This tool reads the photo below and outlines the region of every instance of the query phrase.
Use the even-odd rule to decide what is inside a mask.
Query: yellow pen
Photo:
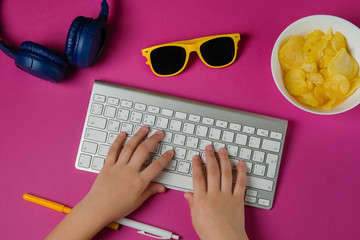
[[[45,199],[29,194],[24,194],[23,197],[24,200],[43,206],[59,212],[68,214],[72,209],[62,204],[58,203]],[[120,228],[120,224],[113,222],[112,222],[105,226],[114,230],[118,230]]]

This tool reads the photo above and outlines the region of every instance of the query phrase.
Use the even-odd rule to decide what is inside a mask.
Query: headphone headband
[[[103,0],[101,4],[101,10],[99,14],[98,19],[100,19],[106,23],[108,18],[109,8],[108,4],[107,4],[106,0]]]
[[[12,58],[14,58],[15,54],[15,52],[11,50],[9,46],[5,44],[6,43],[2,40],[0,40],[0,50],[6,54],[8,56]]]

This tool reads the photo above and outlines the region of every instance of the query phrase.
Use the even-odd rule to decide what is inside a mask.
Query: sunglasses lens
[[[184,48],[176,46],[167,46],[165,47],[161,47],[156,49],[152,51],[150,55],[152,66],[154,70],[157,74],[164,75],[168,75],[173,74],[179,71],[184,66],[186,58],[186,52]]]
[[[212,66],[221,66],[225,65],[229,63],[233,60],[235,53],[235,45],[233,39],[229,37],[221,37],[219,38],[213,39],[208,41],[204,43],[200,46],[200,51],[202,56],[206,63]]]

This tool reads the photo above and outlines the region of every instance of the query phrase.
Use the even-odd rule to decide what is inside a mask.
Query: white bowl
[[[358,90],[344,101],[332,109],[326,110],[308,107],[296,101],[296,99],[289,94],[286,89],[282,77],[282,72],[278,58],[279,45],[286,39],[291,36],[296,35],[306,36],[309,33],[317,29],[322,31],[325,33],[330,26],[334,34],[338,30],[345,36],[350,53],[360,64],[360,29],[356,26],[348,21],[338,17],[327,15],[313,15],[297,20],[286,28],[277,39],[273,48],[271,59],[271,67],[274,80],[278,88],[285,98],[298,108],[311,113],[323,115],[328,115],[341,113],[349,110],[360,104],[360,90]]]

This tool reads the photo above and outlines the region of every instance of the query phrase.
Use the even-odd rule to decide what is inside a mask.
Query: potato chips
[[[320,109],[331,109],[343,101],[358,89],[360,85],[359,66],[356,60],[350,55],[348,51],[345,37],[339,32],[333,34],[330,27],[326,33],[319,30],[315,30],[304,37],[300,36],[293,36],[289,38],[281,44],[278,55],[280,65],[283,71],[283,77],[285,86],[288,92],[295,97],[296,100],[305,105]]]

